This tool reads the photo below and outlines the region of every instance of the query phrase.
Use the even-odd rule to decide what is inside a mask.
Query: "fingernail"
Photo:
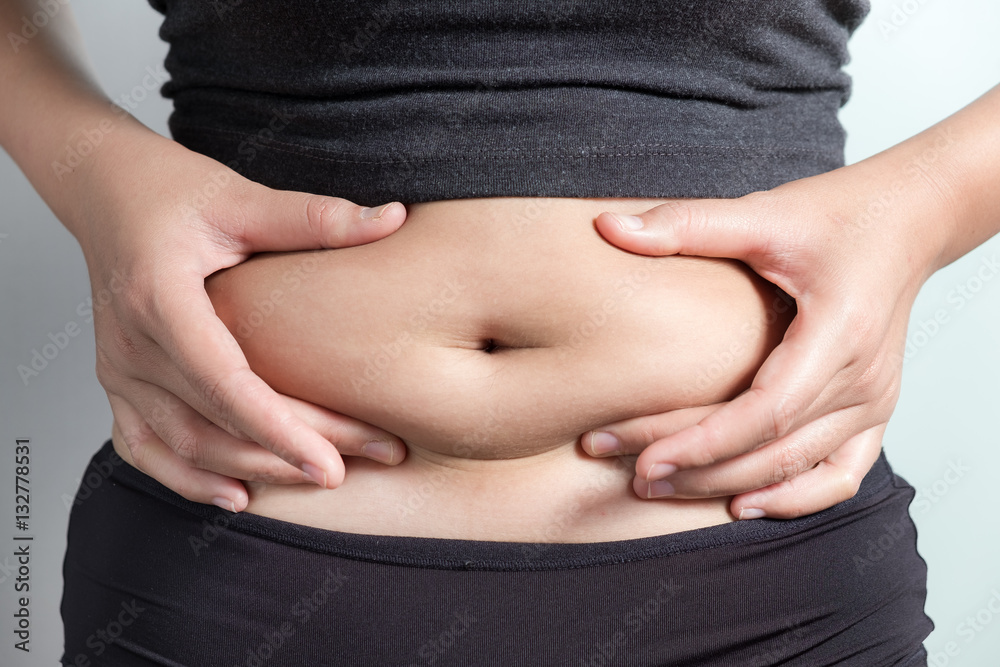
[[[386,464],[393,464],[395,448],[389,443],[384,441],[374,440],[368,442],[362,447],[361,451],[364,456],[368,458],[373,459]]]
[[[673,486],[671,483],[661,479],[660,481],[650,482],[647,487],[647,499],[666,497],[674,495],[675,491]]]
[[[641,229],[644,225],[642,219],[636,216],[616,213],[610,214],[616,219],[623,230],[628,231],[633,231]]]
[[[376,219],[381,217],[388,207],[389,207],[395,202],[391,202],[375,208],[366,207],[362,209],[359,216],[364,219]]]
[[[304,480],[313,482],[326,489],[327,474],[323,471],[314,465],[305,462],[302,466]]]
[[[595,454],[599,455],[615,453],[621,451],[621,443],[619,439],[610,433],[597,431],[591,433],[590,444],[591,451]]]
[[[672,474],[678,469],[674,464],[658,463],[651,466],[646,477],[647,481],[652,482],[659,480]]]
[[[211,500],[213,504],[223,509],[231,512],[236,514],[235,504],[232,500],[222,497],[215,497]]]
[[[742,508],[739,513],[738,520],[743,520],[764,518],[766,514],[762,509],[754,508]]]

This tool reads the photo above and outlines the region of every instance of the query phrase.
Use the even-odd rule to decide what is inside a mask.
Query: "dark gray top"
[[[162,89],[176,104],[169,125],[175,139],[266,185],[344,197],[363,204],[497,196],[624,197],[734,197],[842,166],[844,133],[836,115],[850,92],[850,79],[843,71],[848,37],[870,9],[867,0],[247,0],[149,0],[166,17],[159,35],[171,44],[166,66],[172,78]]]

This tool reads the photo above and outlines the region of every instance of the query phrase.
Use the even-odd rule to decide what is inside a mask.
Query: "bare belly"
[[[640,212],[663,200],[480,199],[412,205],[403,228],[381,241],[349,249],[260,255],[205,282],[217,312],[238,339],[253,369],[278,391],[311,401],[393,432],[407,443],[409,456],[392,469],[360,459],[348,459],[346,480],[339,489],[251,484],[249,512],[328,529],[361,533],[489,540],[578,542],[623,539],[668,533],[732,521],[727,499],[644,501],[634,496],[632,459],[595,460],[585,456],[577,443],[582,433],[620,419],[727,400],[746,388],[769,351],[778,343],[792,314],[772,286],[737,261],[687,257],[650,258],[611,247],[595,230],[592,219],[602,211]]]

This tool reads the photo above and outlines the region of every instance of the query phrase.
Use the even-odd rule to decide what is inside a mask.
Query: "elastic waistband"
[[[188,501],[123,461],[117,454],[109,439],[94,456],[90,465],[99,471],[111,470],[111,479],[135,491],[151,496],[215,527],[294,547],[334,556],[390,565],[453,570],[525,571],[558,570],[626,563],[736,544],[745,545],[789,536],[867,508],[881,500],[881,492],[895,480],[896,486],[909,487],[892,470],[883,451],[863,480],[856,496],[820,512],[792,520],[762,519],[740,521],[659,536],[607,542],[579,543],[523,543],[357,534],[326,530],[247,513],[232,514],[216,507]]]

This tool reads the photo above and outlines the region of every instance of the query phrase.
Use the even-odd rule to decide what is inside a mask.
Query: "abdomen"
[[[609,463],[586,459],[573,450],[581,433],[624,418],[728,400],[747,387],[760,364],[778,342],[793,313],[774,287],[736,261],[686,257],[647,258],[614,248],[596,232],[592,220],[604,209],[639,213],[658,202],[634,200],[486,199],[438,202],[410,206],[408,220],[398,232],[375,243],[348,249],[262,255],[211,277],[205,284],[220,316],[237,337],[253,369],[275,389],[379,426],[404,438],[411,455],[398,470],[379,469],[359,461],[350,466],[344,487],[331,491],[293,487],[260,491],[255,496],[281,498],[275,507],[294,508],[296,502],[310,515],[332,496],[332,516],[347,517],[351,493],[361,498],[375,487],[401,496],[434,466],[464,471],[435,494],[469,508],[462,494],[496,482],[519,487],[517,498],[492,493],[488,508],[501,508],[514,535],[519,502],[532,502],[531,479],[548,487],[535,493],[534,507],[567,499],[551,498],[557,466],[571,466],[585,486],[588,472],[608,469]],[[395,526],[387,511],[380,532],[378,515],[369,518],[365,532],[401,534],[420,530]],[[626,504],[634,498],[628,484],[629,472],[619,465],[623,489],[605,492]],[[334,519],[328,527],[356,531],[354,524]],[[718,523],[719,498],[699,505],[713,508]],[[434,520],[428,517],[424,534],[434,535]],[[679,508],[697,506],[696,501],[672,501]],[[522,459],[514,467],[497,459]],[[372,475],[370,489],[357,486]]]

